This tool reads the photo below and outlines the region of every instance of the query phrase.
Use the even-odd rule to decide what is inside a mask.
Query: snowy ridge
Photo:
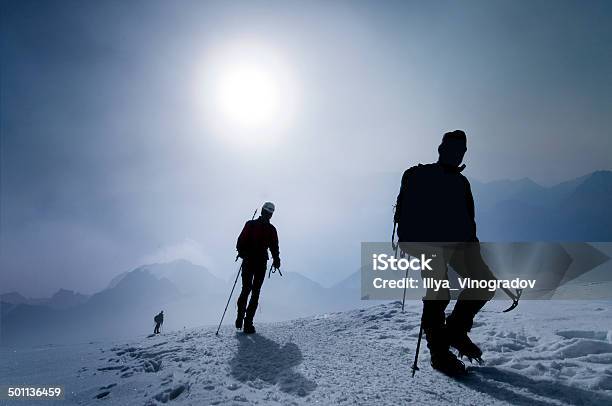
[[[490,302],[479,316],[471,335],[483,347],[486,366],[471,366],[471,375],[461,380],[451,379],[431,370],[427,346],[422,346],[419,364],[421,369],[413,379],[409,376],[419,328],[420,304],[412,301],[403,314],[397,302],[341,313],[333,313],[274,324],[257,324],[258,333],[250,336],[235,332],[231,326],[223,326],[219,336],[215,336],[213,327],[183,330],[102,347],[98,343],[74,355],[82,366],[74,378],[77,366],[67,366],[66,376],[73,375],[73,382],[67,383],[68,400],[79,404],[97,402],[108,404],[292,404],[442,404],[597,405],[612,404],[612,333],[609,329],[612,306],[610,302],[524,301],[513,313],[499,313],[505,303]]]

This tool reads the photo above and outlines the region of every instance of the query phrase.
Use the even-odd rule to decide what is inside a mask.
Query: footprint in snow
[[[99,393],[94,397],[97,399],[101,399],[105,397],[110,394],[110,391],[104,391]]]

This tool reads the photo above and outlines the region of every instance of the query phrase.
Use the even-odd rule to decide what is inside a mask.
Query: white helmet
[[[275,207],[275,205],[271,202],[265,202],[263,206],[262,207],[262,212],[265,211],[271,214],[274,213]]]

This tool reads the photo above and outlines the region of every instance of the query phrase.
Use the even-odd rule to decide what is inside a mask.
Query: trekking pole
[[[406,293],[407,291],[406,279],[408,279],[409,272],[409,268],[407,268],[406,271],[404,283],[403,295],[402,302],[401,312],[403,313],[405,308]],[[398,254],[399,242],[398,243],[395,247],[395,258],[398,258]],[[404,252],[400,250],[400,254],[403,259],[404,256]],[[410,255],[408,255],[408,259],[410,259]]]
[[[418,366],[417,365],[420,348],[422,337],[423,330],[422,317],[421,320],[418,338],[416,349],[414,362],[412,368],[412,377],[416,376],[415,375],[415,372],[419,370]]]
[[[394,222],[393,228],[391,241],[392,247],[395,251],[397,256],[397,249],[399,242],[399,240],[397,245],[394,240],[395,240],[395,236],[397,223]]]
[[[398,258],[399,242],[399,237],[397,243],[395,241],[395,237],[397,224],[394,220],[391,242],[392,248],[394,251],[396,260]],[[406,288],[407,290],[406,283],[404,286],[401,311],[403,313],[405,308]],[[406,273],[405,278],[406,280],[408,277],[408,269],[406,269]],[[394,208],[394,212],[395,214],[396,207],[395,205]],[[402,256],[403,258],[403,253]]]
[[[408,274],[409,270],[407,267],[404,283],[404,286],[402,303],[402,307],[401,312],[403,313],[404,311],[406,295],[407,286],[406,285],[406,279],[408,278]]]
[[[223,313],[217,330],[215,335],[218,336],[219,331],[223,320],[230,302],[236,285],[242,269],[243,263],[241,263],[232,288],[227,302]],[[257,212],[256,208],[253,215],[251,220],[253,220]],[[237,261],[239,257],[237,254],[235,261]]]
[[[232,297],[233,293],[234,290],[237,283],[238,277],[240,276],[242,268],[242,262],[237,274],[231,291],[222,316],[217,330],[215,335],[218,335],[221,325]]]

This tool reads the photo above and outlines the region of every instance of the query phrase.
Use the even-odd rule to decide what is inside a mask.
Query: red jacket
[[[276,228],[267,220],[260,216],[258,219],[247,221],[243,229],[238,238],[236,247],[238,251],[238,255],[242,258],[257,259],[269,259],[268,254],[268,248],[274,259],[278,261],[279,254],[278,238]]]

